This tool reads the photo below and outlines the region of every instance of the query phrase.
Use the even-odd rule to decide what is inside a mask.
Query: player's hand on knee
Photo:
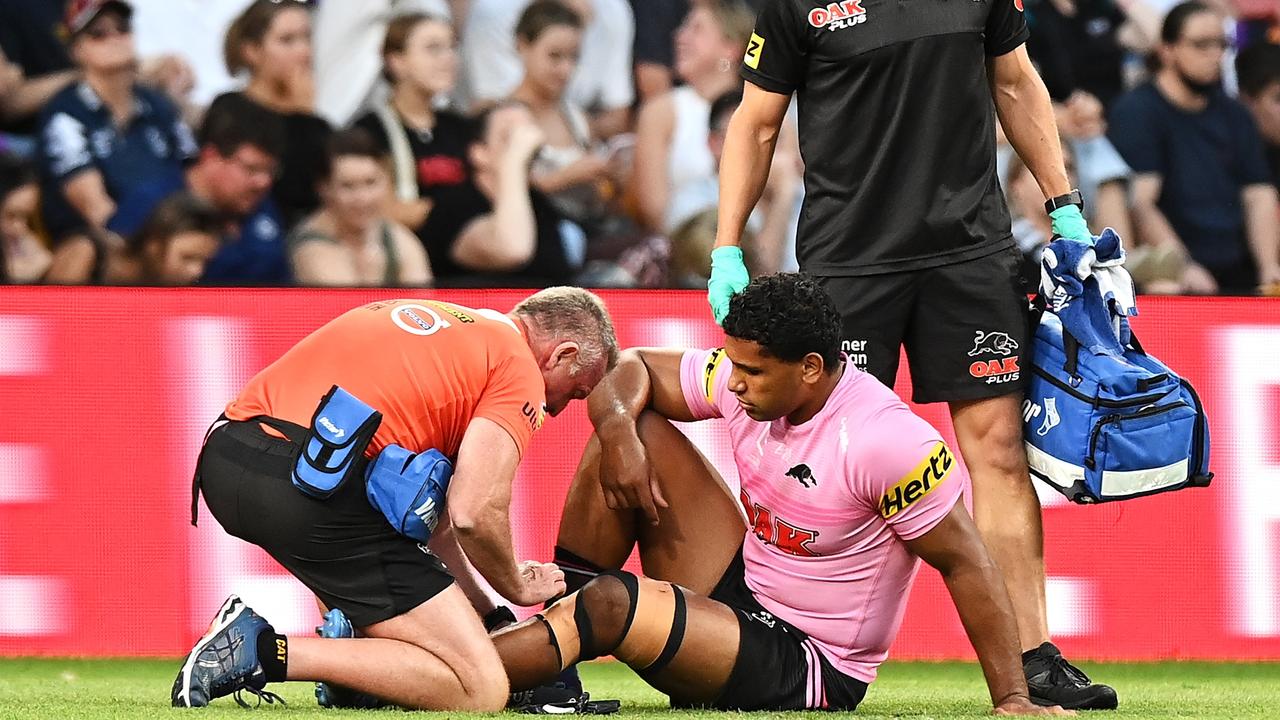
[[[607,506],[614,510],[641,510],[652,525],[659,523],[658,508],[668,507],[655,477],[644,446],[637,435],[632,436],[620,442],[610,442],[603,447],[600,477],[601,486]]]
[[[994,708],[993,714],[999,716],[1075,716],[1077,712],[1064,709],[1058,706],[1042,707],[1034,704],[1026,696],[1010,698],[1002,702]]]
[[[565,593],[566,587],[564,573],[555,563],[543,563],[535,561],[527,561],[520,564],[521,585],[516,597],[507,598],[512,602],[522,606],[530,606],[537,605]]]

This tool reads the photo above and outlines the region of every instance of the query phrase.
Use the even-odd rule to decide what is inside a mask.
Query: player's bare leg
[[[469,601],[455,584],[419,606],[403,615],[359,629],[362,637],[350,639],[328,639],[301,636],[289,638],[287,675],[289,680],[314,680],[334,683],[409,708],[493,711],[501,709],[507,702],[506,680],[498,657]]]
[[[659,508],[659,523],[655,526],[647,522],[638,510],[613,511],[606,506],[599,479],[601,449],[598,439],[592,435],[567,496],[557,543],[558,550],[566,551],[603,569],[620,568],[638,542],[645,575],[672,582],[705,595],[713,589],[741,545],[746,527],[736,503],[722,477],[682,432],[665,419],[647,410],[637,420],[637,433],[648,451],[650,463],[669,508]],[[573,574],[572,568],[566,568],[566,579]]]
[[[1059,705],[1069,709],[1113,709],[1118,705],[1115,691],[1108,686],[1094,683],[1085,674],[1066,661],[1050,641],[1046,607],[1041,508],[1030,479],[1023,442],[1019,395],[1007,395],[995,398],[951,403],[951,414],[960,450],[972,477],[975,522],[990,553],[1001,569],[1016,618],[1031,698],[1038,705]]]
[[[575,662],[610,654],[632,667],[651,686],[686,704],[708,703],[720,696],[728,681],[738,654],[740,633],[737,615],[730,607],[664,582],[613,573],[599,576],[580,591],[560,601],[539,615],[496,634],[493,639],[511,680],[512,688],[517,690],[546,682]]]
[[[950,403],[951,414],[961,454],[972,478],[974,518],[989,551],[1000,567],[1017,620],[1020,642],[1023,650],[1032,649],[1049,640],[1045,592],[1045,574],[1043,554],[1043,530],[1040,505],[1031,483],[1023,443],[1019,395]]]

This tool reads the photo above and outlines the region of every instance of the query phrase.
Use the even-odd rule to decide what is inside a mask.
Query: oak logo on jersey
[[[804,488],[816,487],[818,483],[816,478],[810,468],[805,464],[800,464],[791,468],[786,472],[786,476],[796,479]]]
[[[879,504],[879,512],[883,518],[888,519],[909,507],[928,494],[950,474],[955,462],[947,446],[939,440],[934,445],[927,457],[892,488],[884,493]]]
[[[748,526],[761,541],[774,546],[784,553],[801,557],[818,557],[817,553],[808,546],[820,536],[818,531],[799,528],[776,516],[770,509],[752,501],[746,490],[740,490],[740,501],[747,515]]]
[[[708,403],[714,404],[714,392],[716,376],[720,368],[725,356],[723,348],[712,351],[708,358],[707,363],[704,369],[703,385],[704,395]]]
[[[833,31],[855,26],[866,21],[868,12],[862,7],[862,0],[844,0],[840,2],[832,2],[823,7],[818,7],[811,10],[808,15],[808,21],[812,27]]]
[[[749,67],[753,69],[757,69],[760,61],[765,41],[763,37],[753,32],[750,38],[744,58],[744,63]]]

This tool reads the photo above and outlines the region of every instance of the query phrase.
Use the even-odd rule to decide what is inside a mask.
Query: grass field
[[[178,661],[94,660],[0,660],[0,720],[23,719],[57,720],[123,718],[194,718],[209,720],[275,717],[283,720],[365,718],[392,711],[325,711],[316,706],[310,683],[273,686],[288,702],[287,707],[265,705],[251,714],[226,697],[201,711],[171,709],[168,696]],[[1280,717],[1280,664],[1237,664],[1169,663],[1162,664],[1086,665],[1085,671],[1118,687],[1122,709],[1115,713],[1083,713],[1096,718],[1185,718],[1228,719]],[[989,706],[977,666],[965,664],[889,663],[855,716],[861,718],[962,718],[989,716]],[[625,667],[610,662],[584,665],[582,676],[595,697],[618,697],[625,702],[620,718],[678,717],[673,720],[725,717],[722,713],[668,711],[662,696],[648,688]],[[826,713],[793,713],[787,717],[831,718]],[[460,713],[438,713],[440,717],[467,717]]]

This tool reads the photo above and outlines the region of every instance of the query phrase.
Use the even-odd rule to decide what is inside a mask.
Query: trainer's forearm
[[[992,93],[998,118],[1009,142],[1032,174],[1046,198],[1052,198],[1072,191],[1065,168],[1059,133],[1050,96],[1043,82],[1029,61],[1024,62],[1012,56],[1026,53],[1021,49],[997,59],[992,86]]]
[[[718,228],[715,246],[739,246],[748,217],[762,195],[769,173],[772,158],[779,132],[778,126],[753,122],[741,109],[732,116],[727,129],[719,172],[719,189]]]
[[[1014,613],[1001,576],[994,562],[988,558],[957,563],[942,574],[969,639],[977,654],[991,695],[993,706],[997,706],[1016,695],[1027,696],[1028,692],[1019,652],[1020,647]]]
[[[522,585],[514,554],[509,514],[510,494],[508,485],[505,502],[500,507],[497,500],[488,504],[463,524],[455,515],[453,525],[457,543],[475,568],[497,592],[509,601],[516,602]]]

